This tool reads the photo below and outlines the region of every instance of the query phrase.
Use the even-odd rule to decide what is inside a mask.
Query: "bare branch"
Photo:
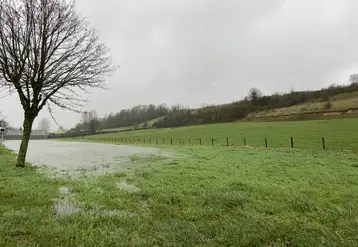
[[[0,0],[0,88],[10,92],[17,92],[24,111],[23,135],[16,166],[24,167],[27,149],[34,120],[45,105],[47,105],[52,118],[56,121],[53,116],[49,104],[53,104],[63,108],[77,111],[86,101],[80,97],[79,92],[86,92],[91,88],[104,88],[105,78],[114,71],[111,62],[108,49],[100,43],[98,33],[90,27],[88,21],[76,13],[74,2],[69,3],[65,0]]]
[[[25,112],[34,116],[49,102],[63,108],[73,110],[82,106],[86,101],[81,99],[78,92],[86,92],[90,88],[104,88],[105,78],[114,71],[108,49],[99,42],[99,35],[94,29],[90,28],[87,20],[75,12],[74,2],[68,3],[64,0],[0,0],[0,87],[17,92]]]
[[[48,111],[51,117],[57,126],[63,131],[65,129],[63,127],[59,125],[53,114],[52,108],[49,103],[47,104],[48,110]]]

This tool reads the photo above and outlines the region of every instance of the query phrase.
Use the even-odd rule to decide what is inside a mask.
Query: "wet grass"
[[[214,140],[214,146],[226,146],[228,137],[229,146],[236,145],[244,145],[244,137],[248,146],[257,147],[265,147],[265,137],[268,142],[268,147],[275,148],[281,147],[290,148],[291,144],[290,137],[294,138],[294,148],[323,150],[322,137],[324,137],[326,148],[330,150],[343,150],[347,149],[354,150],[358,150],[358,132],[355,130],[358,125],[358,118],[348,118],[346,119],[316,120],[306,121],[280,122],[243,122],[219,124],[195,126],[177,128],[157,129],[142,130],[129,132],[96,135],[84,137],[86,141],[103,142],[105,138],[114,140],[118,142],[139,142],[149,144],[150,141],[152,146],[163,143],[163,137],[165,144],[170,145],[172,140],[172,145],[189,145],[187,144],[200,145],[199,140],[201,137],[202,145],[207,146],[212,146],[212,137]]]
[[[137,165],[124,171],[85,180],[63,178],[51,179],[37,173],[33,168],[17,169],[13,167],[15,155],[0,147],[0,191],[1,195],[0,220],[0,246],[215,246],[357,246],[358,208],[358,156],[350,152],[337,152],[282,150],[272,150],[196,147],[176,147],[175,152],[187,154],[187,157],[165,157],[147,160],[133,156],[133,160]],[[69,188],[68,192],[73,200],[73,207],[81,209],[68,215],[55,215],[53,207],[53,199],[63,197],[59,191],[63,187]]]

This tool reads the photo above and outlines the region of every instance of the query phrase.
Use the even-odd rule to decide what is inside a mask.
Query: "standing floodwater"
[[[58,172],[67,174],[80,171],[93,172],[101,173],[119,169],[129,160],[127,156],[136,155],[159,155],[163,154],[160,150],[155,148],[117,145],[95,143],[75,142],[67,142],[47,140],[30,140],[27,156],[27,161],[32,163],[35,166],[46,166]],[[9,141],[4,141],[4,145],[9,149],[18,152],[20,141]]]

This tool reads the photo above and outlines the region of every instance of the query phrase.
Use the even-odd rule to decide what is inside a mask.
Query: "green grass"
[[[348,118],[346,119],[341,119],[282,122],[240,122],[220,124],[193,126],[177,128],[157,129],[143,130],[112,134],[105,134],[85,137],[85,139],[100,142],[107,138],[118,141],[134,141],[146,142],[148,145],[150,138],[153,146],[158,138],[158,143],[162,144],[164,139],[164,144],[170,144],[170,139],[173,139],[173,145],[179,145],[179,139],[184,144],[189,144],[189,137],[192,144],[199,144],[199,138],[202,138],[202,145],[212,145],[212,138],[214,138],[214,146],[227,146],[226,138],[229,138],[229,145],[242,145],[245,137],[248,145],[254,147],[265,147],[265,138],[267,138],[269,147],[274,148],[291,148],[290,137],[294,137],[294,147],[302,149],[322,149],[322,136],[325,140],[326,148],[332,150],[340,150],[345,149],[358,150],[358,133],[357,129],[358,123],[358,118]]]
[[[246,149],[198,147],[175,147],[172,151],[188,155],[183,158],[163,158],[153,157],[145,159],[132,156],[133,167],[121,172],[90,179],[71,179],[65,178],[51,179],[39,174],[34,168],[14,169],[15,155],[0,147],[0,191],[1,195],[0,220],[0,246],[199,246],[357,246],[358,238],[356,231],[358,227],[358,156],[350,152],[338,152]],[[54,215],[52,199],[62,197],[57,190],[62,186],[69,186],[73,204],[81,209],[77,212],[63,216]]]

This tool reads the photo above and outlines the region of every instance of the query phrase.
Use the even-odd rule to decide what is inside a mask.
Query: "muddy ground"
[[[27,156],[27,161],[31,163],[35,166],[40,166],[45,167],[57,174],[66,174],[68,175],[86,172],[86,173],[99,174],[116,171],[124,167],[131,160],[130,156],[143,156],[162,155],[166,156],[169,154],[163,152],[159,149],[147,147],[143,147],[120,145],[116,145],[96,143],[72,142],[67,142],[48,140],[30,140]],[[20,145],[20,141],[14,140],[8,140],[3,143],[7,148],[16,152],[17,153]]]

